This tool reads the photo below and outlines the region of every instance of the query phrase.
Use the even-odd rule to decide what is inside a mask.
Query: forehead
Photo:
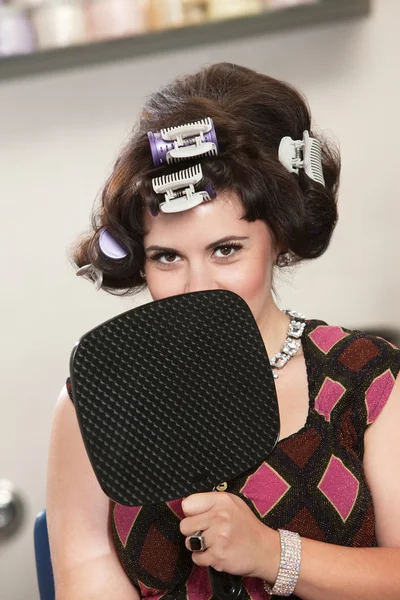
[[[242,218],[245,213],[241,200],[237,194],[230,192],[226,192],[218,195],[216,199],[202,204],[192,209],[179,213],[165,214],[161,212],[155,218],[146,210],[145,217],[145,243],[157,241],[158,245],[167,245],[178,240],[196,239],[201,241],[210,238],[215,239],[229,235],[245,235],[251,224]]]

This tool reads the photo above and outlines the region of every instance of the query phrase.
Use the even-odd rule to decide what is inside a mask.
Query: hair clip
[[[310,178],[319,183],[325,185],[322,166],[321,144],[317,139],[309,137],[309,131],[304,131],[303,136],[303,140],[294,141],[291,137],[287,136],[282,138],[279,148],[279,160],[289,171],[298,174],[300,168],[303,168],[305,172]]]
[[[97,292],[102,287],[103,279],[103,272],[92,264],[88,264],[83,266],[76,271],[76,275],[84,278],[93,283]]]
[[[154,191],[158,194],[165,194],[165,201],[160,204],[160,210],[165,213],[174,213],[184,211],[195,207],[205,201],[211,200],[209,192],[205,190],[203,191],[195,192],[194,185],[199,183],[203,177],[201,165],[200,164],[188,169],[160,177],[153,179],[152,183]]]
[[[219,151],[218,143],[214,125],[211,118],[205,119],[181,126],[163,129],[159,133],[148,132],[153,161],[155,168],[168,164],[195,157],[209,155],[207,156],[217,155]]]
[[[101,229],[99,237],[99,248],[103,255],[109,258],[116,260],[122,259],[129,255],[128,249],[121,243],[116,241],[114,237],[111,235],[106,227]]]

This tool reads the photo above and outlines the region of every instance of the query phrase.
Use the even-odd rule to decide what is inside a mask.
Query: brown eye
[[[243,244],[233,243],[227,243],[229,244],[219,246],[214,249],[214,254],[216,258],[225,259],[233,257],[243,248]]]
[[[150,256],[150,260],[165,266],[166,265],[173,265],[179,262],[180,262],[181,259],[178,254],[174,253],[163,253],[161,252]]]

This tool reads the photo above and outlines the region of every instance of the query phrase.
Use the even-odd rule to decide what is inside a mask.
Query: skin
[[[208,289],[224,289],[234,291],[247,302],[258,324],[268,349],[274,354],[279,351],[287,330],[289,319],[277,308],[271,293],[272,271],[279,251],[267,226],[262,220],[250,223],[242,219],[244,212],[240,201],[236,195],[227,193],[221,195],[215,200],[181,213],[169,214],[160,213],[156,218],[146,213],[145,222],[147,233],[144,239],[146,253],[145,270],[147,282],[152,298],[156,300],[179,294]],[[236,249],[228,244],[237,244]]]
[[[144,268],[150,293],[154,301],[177,294],[210,289],[226,289],[237,293],[246,301],[254,316],[270,357],[279,351],[286,336],[289,319],[275,304],[271,286],[273,270],[278,255],[283,249],[275,241],[266,224],[262,221],[248,222],[243,219],[244,210],[237,195],[225,192],[214,200],[187,211],[174,214],[145,215],[146,234],[144,240],[146,255]],[[386,548],[346,548],[302,538],[302,563],[296,593],[305,600],[352,600],[395,599],[400,596],[400,508],[400,480],[393,477],[400,461],[400,439],[394,424],[400,422],[400,379],[377,422],[368,429],[365,438],[364,468],[374,501],[378,544]],[[279,534],[262,523],[241,499],[226,491],[190,495],[181,505],[186,516],[181,522],[181,532],[186,538],[199,530],[203,531],[207,551],[191,554],[195,564],[238,575],[257,577],[273,584],[278,573],[280,556]],[[281,424],[281,439],[299,430],[305,423],[308,411],[308,387],[304,356],[300,351],[283,369],[276,384]]]

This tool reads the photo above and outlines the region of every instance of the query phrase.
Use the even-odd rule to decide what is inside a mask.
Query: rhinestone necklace
[[[286,339],[280,352],[270,358],[270,364],[273,370],[273,375],[276,380],[279,376],[279,372],[277,371],[283,368],[296,353],[297,353],[301,346],[301,342],[300,340],[305,328],[305,316],[294,311],[288,310],[283,310],[283,312],[291,317]]]

